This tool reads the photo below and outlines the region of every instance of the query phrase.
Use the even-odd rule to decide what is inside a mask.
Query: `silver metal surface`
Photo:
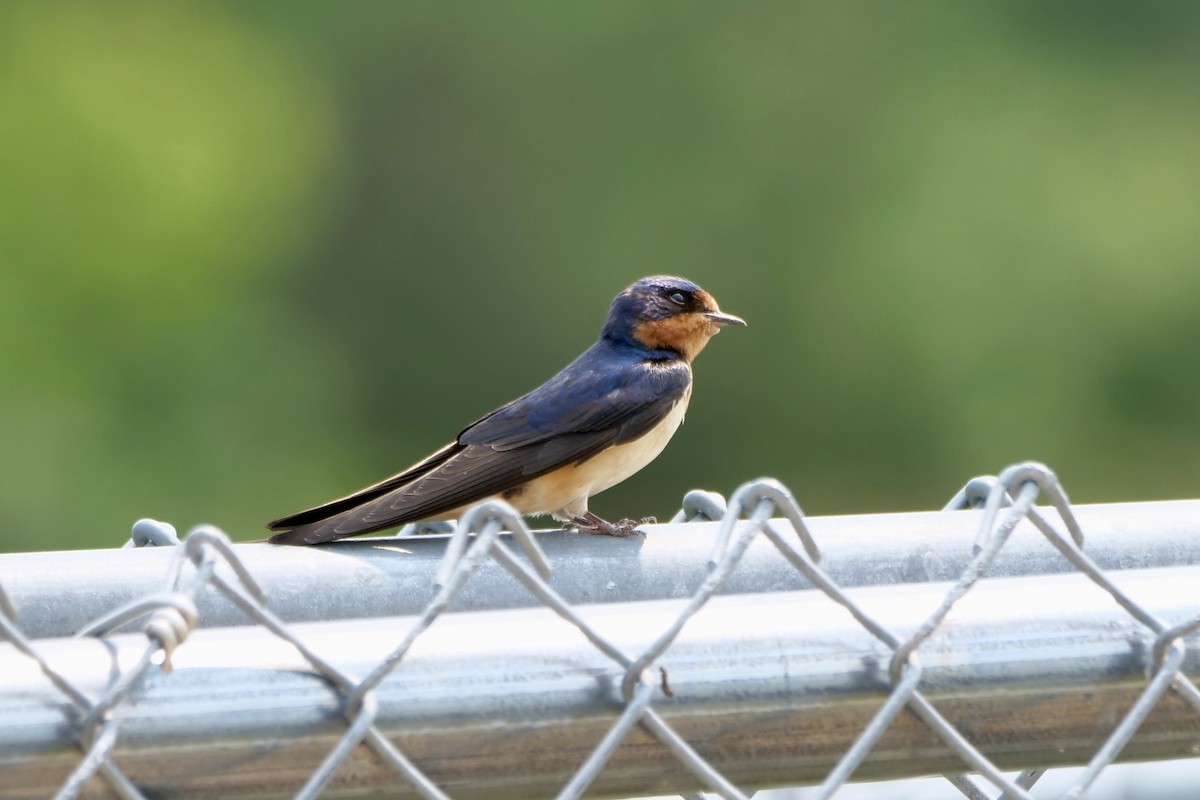
[[[625,670],[547,608],[445,615],[413,642],[403,661],[373,688],[374,723],[436,784],[454,798],[551,796],[563,787],[627,706],[621,688]],[[651,707],[716,769],[743,789],[822,781],[865,728],[890,692],[886,673],[894,653],[827,597],[812,591],[716,597],[682,631],[649,678]],[[1082,574],[984,580],[963,597],[921,648],[921,692],[985,755],[1002,768],[1039,768],[1086,763],[1146,688],[1145,672],[1153,642],[1146,629]],[[122,730],[110,760],[151,797],[280,797],[294,795],[346,733],[338,695],[291,646],[259,627],[197,631],[173,655],[173,672],[152,672],[114,715]],[[62,737],[68,703],[32,660],[7,643],[0,646],[0,798],[51,797],[78,762],[79,752]],[[291,633],[345,675],[368,675],[418,622],[409,617],[291,625]],[[634,728],[592,783],[588,796],[627,796],[704,788],[660,741]],[[87,696],[99,696],[145,657],[147,637],[137,634],[98,640],[44,640],[37,647],[46,661]],[[858,768],[856,781],[962,770],[960,758],[913,714],[900,714]],[[1197,617],[1200,567],[1113,572],[1110,579],[1155,618],[1169,624]],[[624,653],[644,653],[678,619],[683,602],[665,601],[581,607],[574,610]],[[1182,758],[1193,754],[1198,739],[1195,709],[1170,693],[1154,706],[1119,759]],[[949,592],[946,583],[849,590],[854,603],[899,637],[913,636]],[[366,749],[358,748],[325,786],[322,797],[417,796],[408,783]],[[1183,674],[1200,677],[1195,634],[1188,636]],[[95,796],[110,796],[94,781]]]
[[[250,544],[234,545],[239,558],[262,587],[276,615],[288,622],[418,613],[433,597],[432,585],[448,541],[444,535],[400,539],[364,539],[311,548]],[[534,534],[554,569],[552,586],[571,604],[689,597],[704,579],[718,527],[716,522],[647,526],[648,536],[617,539],[552,530]],[[0,580],[18,611],[20,624],[27,634],[37,638],[71,635],[105,611],[160,591],[172,547],[0,554]],[[946,580],[957,577],[967,566],[984,511],[978,510],[806,518],[831,578],[843,587]],[[1088,536],[1087,551],[1102,570],[1200,564],[1200,500],[1073,506],[1073,511]],[[761,537],[750,545],[738,570],[730,575],[721,592],[731,594],[812,588],[811,582]],[[991,575],[1027,575],[1074,571],[1075,567],[1026,521],[1020,523],[987,572]],[[487,563],[453,601],[451,610],[533,606],[536,600],[496,563]],[[247,617],[220,594],[209,590],[197,598],[201,626],[246,625]],[[786,519],[771,523],[787,530]]]

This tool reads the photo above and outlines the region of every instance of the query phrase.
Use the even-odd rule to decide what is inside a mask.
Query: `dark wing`
[[[425,459],[400,473],[346,496],[269,522],[266,527],[271,530],[286,531],[326,520],[340,513],[360,506],[389,492],[399,486],[425,474],[446,461],[462,449],[455,443],[450,443]]]
[[[268,528],[287,531],[271,538],[276,543],[311,544],[374,531],[422,519],[435,519],[460,507],[509,490],[561,466],[584,461],[611,446],[635,440],[658,424],[684,395],[692,377],[689,366],[682,360],[649,361],[596,346],[538,389],[490,413],[461,432],[456,441],[408,470],[346,497],[272,522]]]

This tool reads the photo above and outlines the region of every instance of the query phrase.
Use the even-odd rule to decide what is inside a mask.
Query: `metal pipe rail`
[[[317,548],[282,547],[265,544],[237,544],[237,554],[263,588],[273,611],[287,622],[417,614],[430,599],[433,577],[445,552],[446,536],[344,541]],[[684,597],[691,595],[704,577],[718,523],[649,525],[647,536],[616,539],[556,531],[537,532],[536,538],[554,566],[553,585],[571,605]],[[18,610],[21,627],[29,635],[37,638],[72,635],[100,613],[161,590],[172,547],[0,554],[0,581]],[[976,510],[805,518],[820,546],[829,575],[843,587],[951,580],[965,569],[982,512]],[[1200,564],[1200,500],[1084,505],[1072,507],[1087,537],[1087,553],[1105,570]],[[765,540],[756,540],[722,592],[732,594],[808,589],[812,585]],[[1049,574],[1076,569],[1025,520],[1019,526],[988,572],[992,576]],[[466,585],[451,607],[454,611],[525,607],[537,602],[497,564],[489,563]],[[220,593],[209,591],[198,600],[201,626],[245,625],[245,616]],[[771,523],[787,530],[787,519]],[[226,566],[218,572],[231,578]]]
[[[427,775],[454,798],[525,798],[554,795],[570,778],[623,711],[622,669],[547,608],[457,613],[439,618],[373,693],[377,727]],[[666,671],[651,706],[714,767],[744,789],[819,782],[852,745],[889,695],[887,672],[892,651],[819,592],[799,591],[716,597],[691,621],[659,662]],[[919,652],[922,693],[985,755],[1004,768],[1037,768],[1086,763],[1144,690],[1154,637],[1082,574],[984,580],[965,596]],[[173,656],[174,671],[150,675],[129,703],[115,710],[122,731],[112,758],[134,782],[159,797],[289,797],[346,733],[337,694],[290,646],[259,627],[197,631]],[[0,799],[48,797],[80,759],[78,751],[64,735],[66,701],[30,659],[5,643],[0,649]],[[596,779],[588,796],[628,796],[701,789],[697,780],[659,740],[635,728]],[[369,673],[415,620],[387,617],[289,626],[297,637],[347,675]],[[913,714],[900,714],[873,748],[854,779],[884,779],[963,770],[959,757]],[[43,641],[37,646],[48,662],[85,693],[97,697],[146,650],[144,635]],[[1168,626],[1197,617],[1200,566],[1113,572],[1110,579]],[[1198,723],[1195,707],[1167,691],[1120,754],[1125,761],[1193,757]],[[626,653],[642,653],[679,616],[680,600],[585,606],[575,610]],[[908,637],[947,594],[949,583],[850,589],[854,601],[898,636]],[[326,786],[322,797],[417,797],[410,784],[361,746]],[[1187,636],[1181,673],[1200,679],[1200,636]],[[99,783],[86,796],[110,796]]]

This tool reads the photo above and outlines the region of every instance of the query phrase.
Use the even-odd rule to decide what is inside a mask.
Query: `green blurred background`
[[[685,426],[659,461],[591,505],[604,516],[671,515],[689,487],[727,491],[761,474],[787,482],[810,514],[939,508],[968,478],[1028,457],[1050,463],[1077,502],[1200,496],[1200,313],[1200,3],[949,3],[39,3],[0,5],[0,550],[119,546],[136,517],[219,524],[238,539],[261,538],[265,520],[359,487],[423,456],[477,416],[546,379],[593,340],[611,296],[640,275],[675,272],[698,281],[751,326],[722,334],[697,362],[698,389]]]

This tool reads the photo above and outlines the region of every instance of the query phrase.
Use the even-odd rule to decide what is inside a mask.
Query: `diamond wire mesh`
[[[178,545],[160,592],[119,608],[90,624],[80,635],[100,636],[144,618],[145,647],[134,665],[120,673],[100,698],[90,698],[50,664],[16,623],[17,615],[0,585],[0,632],[23,654],[34,661],[63,697],[63,711],[81,757],[55,798],[76,798],[97,776],[125,800],[147,797],[121,770],[115,751],[121,735],[119,711],[154,669],[171,670],[171,657],[198,622],[195,598],[209,584],[225,595],[253,622],[290,644],[338,694],[347,730],[295,797],[316,798],[356,748],[366,745],[408,781],[422,797],[441,800],[449,797],[375,726],[378,705],[373,691],[390,672],[399,668],[412,645],[444,612],[460,590],[489,558],[513,575],[536,600],[576,627],[620,672],[624,705],[610,729],[556,796],[561,800],[581,797],[631,730],[638,726],[656,738],[711,791],[730,799],[748,797],[686,742],[652,706],[656,697],[670,696],[669,674],[662,660],[687,624],[722,587],[754,539],[765,536],[789,563],[893,653],[886,675],[885,702],[819,787],[817,797],[829,798],[844,786],[899,714],[907,710],[925,723],[962,761],[964,771],[945,778],[971,800],[992,798],[974,775],[981,776],[1001,798],[1030,798],[1028,791],[1042,773],[1032,769],[1011,780],[922,695],[920,651],[957,604],[985,574],[1019,522],[1026,518],[1074,567],[1102,589],[1154,638],[1147,654],[1145,688],[1062,798],[1079,798],[1116,758],[1163,696],[1172,690],[1200,714],[1200,691],[1181,671],[1187,652],[1186,637],[1200,630],[1200,616],[1176,622],[1158,619],[1116,586],[1083,550],[1084,536],[1056,475],[1040,463],[1023,463],[1008,468],[998,478],[973,479],[946,508],[984,507],[969,565],[924,622],[905,639],[895,635],[856,604],[819,566],[821,554],[791,493],[776,480],[762,479],[742,485],[726,502],[713,492],[690,492],[675,519],[721,521],[705,579],[655,642],[641,653],[627,654],[586,621],[549,585],[550,565],[524,522],[503,502],[485,502],[467,511],[448,541],[432,599],[391,652],[361,680],[345,674],[307,646],[269,609],[264,596],[223,533],[207,525],[196,528],[180,543],[168,526],[136,525],[132,544]],[[517,558],[498,536],[507,529],[529,563]],[[1056,525],[1033,503],[1044,494],[1058,518]],[[782,530],[771,520],[779,514],[789,521],[796,537]],[[215,570],[219,562],[229,566],[237,580],[223,579]],[[195,567],[185,578],[185,564]]]

